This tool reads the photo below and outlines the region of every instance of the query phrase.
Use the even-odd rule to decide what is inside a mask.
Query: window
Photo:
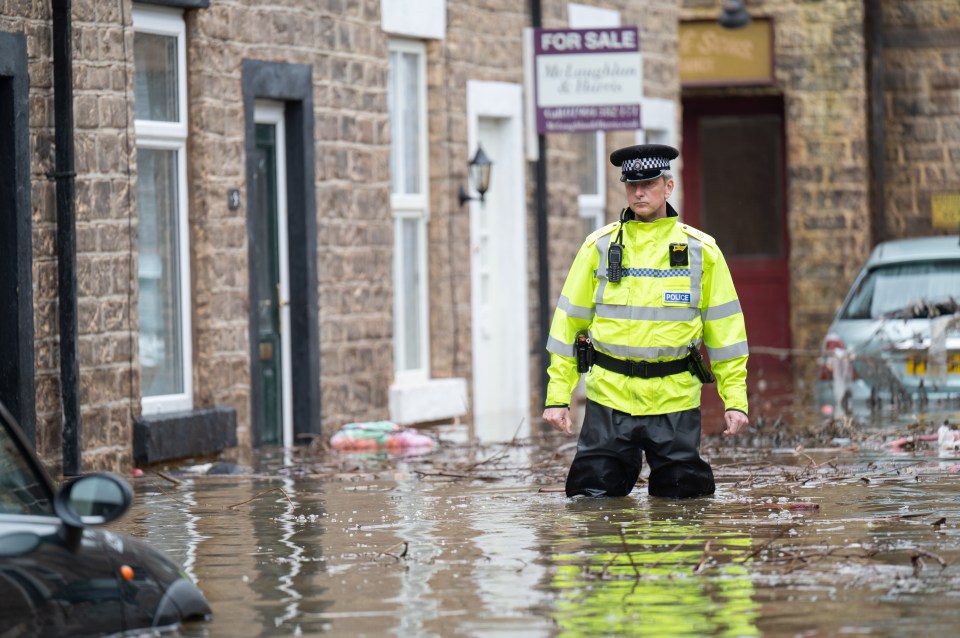
[[[389,46],[388,102],[392,135],[391,148],[391,205],[394,222],[394,287],[395,293],[394,322],[395,372],[398,380],[423,380],[429,376],[426,228],[428,218],[426,92],[426,53],[423,43],[393,39]]]
[[[841,313],[843,319],[906,319],[925,318],[951,314],[955,311],[958,299],[956,291],[960,289],[960,261],[942,260],[884,265],[873,270],[862,281]]]
[[[192,409],[192,368],[186,179],[186,143],[187,133],[185,55],[185,27],[182,15],[176,11],[140,7],[134,9],[135,111],[135,128],[137,140],[139,241],[139,341],[143,414]]]
[[[672,99],[641,97],[641,114],[643,129],[637,131],[635,144],[662,144],[677,147],[676,121],[676,107]],[[670,201],[671,205],[683,216],[682,195],[683,191],[681,179],[683,155],[671,164],[671,171],[675,185]]]
[[[28,458],[33,453],[25,448],[19,440],[13,436],[12,431],[6,423],[6,417],[0,413],[0,514],[10,514],[40,516],[54,516],[53,499],[46,482]]]
[[[579,189],[578,204],[585,236],[604,225],[605,218],[606,194],[605,177],[606,161],[604,143],[604,136],[602,132],[573,133],[576,148]]]

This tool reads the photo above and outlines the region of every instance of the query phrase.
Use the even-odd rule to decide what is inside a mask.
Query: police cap
[[[620,182],[640,182],[655,179],[670,169],[670,161],[678,157],[679,153],[678,149],[670,146],[657,144],[642,144],[622,148],[611,153],[610,160],[613,165],[621,168]]]

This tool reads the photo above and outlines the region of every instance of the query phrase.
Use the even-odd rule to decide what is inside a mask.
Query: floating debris
[[[433,448],[434,442],[431,437],[411,428],[404,428],[397,424],[387,421],[350,423],[342,426],[330,439],[330,447],[335,450],[346,451],[372,451],[382,449],[389,451],[399,451],[413,449]]]

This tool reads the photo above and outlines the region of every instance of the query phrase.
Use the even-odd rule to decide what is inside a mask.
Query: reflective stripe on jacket
[[[689,343],[704,343],[725,409],[747,410],[746,371],[748,352],[744,320],[729,269],[713,238],[680,222],[671,207],[668,217],[647,223],[633,220],[611,224],[591,234],[581,247],[568,273],[551,326],[547,348],[551,355],[546,405],[569,405],[578,377],[573,347],[577,331],[588,329],[595,348],[615,357],[649,361],[662,361],[686,357]],[[595,365],[587,376],[587,398],[632,415],[661,414],[699,407],[701,382],[691,374],[684,373],[658,378],[627,377]],[[607,250],[623,223],[623,269],[620,283],[610,282],[607,276]],[[688,265],[670,267],[671,244],[686,244]]]

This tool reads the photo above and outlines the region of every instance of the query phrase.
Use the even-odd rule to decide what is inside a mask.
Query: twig
[[[463,474],[459,474],[446,472],[428,472],[420,470],[414,470],[414,473],[420,476],[426,477],[431,476],[436,476],[454,478],[464,478],[462,479],[473,478],[471,476]]]
[[[402,541],[395,544],[383,551],[378,554],[377,557],[384,556],[392,556],[395,560],[399,560],[407,555],[408,549],[408,541]],[[398,555],[391,552],[392,549],[402,546],[403,548],[402,552]]]
[[[869,476],[862,476],[852,475],[844,478],[855,478],[869,483],[871,477],[875,478],[884,476],[894,472],[898,474],[902,470],[921,465],[925,462],[915,462],[917,463],[912,463],[902,466],[892,468],[888,470],[873,474]]]
[[[709,556],[711,545],[711,541],[707,540],[705,544],[703,552],[701,557],[694,567],[693,572],[695,574],[699,574],[702,570]]]
[[[619,552],[613,552],[609,560],[604,564],[597,577],[603,579],[605,576],[609,567],[613,562],[619,554]],[[587,572],[589,575],[589,566]]]
[[[165,496],[169,497],[174,501],[188,508],[194,507],[193,505],[181,500],[172,494],[167,492],[160,488],[158,488],[158,491]]]
[[[818,470],[823,466],[828,466],[836,471],[837,469],[835,464],[836,458],[832,458],[824,461],[822,463],[818,463],[801,449],[797,447],[795,453],[804,457],[809,461],[808,466],[803,470],[808,473],[811,469]]]
[[[628,545],[626,539],[623,527],[619,527],[618,529],[621,540],[623,546],[630,563],[634,571],[636,579],[640,579],[640,573],[637,566],[634,561]]]
[[[650,565],[651,568],[657,566],[664,559],[671,554],[676,551],[681,547],[698,532],[692,532],[683,539],[667,552],[663,554],[655,561]]]
[[[930,558],[936,560],[940,565],[941,569],[944,569],[949,565],[942,557],[922,549],[912,548],[909,553],[911,560],[914,565],[915,573],[919,571],[918,564],[922,565],[921,559],[924,557]]]
[[[297,507],[290,498],[286,491],[281,487],[275,487],[257,494],[249,499],[245,500],[245,501],[228,506],[227,509],[233,509],[250,502],[264,495],[274,491],[280,491],[295,510]]]
[[[771,557],[764,560],[768,563],[777,563],[786,562],[791,563],[797,561],[802,562],[805,564],[812,559],[828,558],[843,559],[869,559],[880,552],[876,549],[864,549],[859,552],[847,553],[843,551],[847,548],[835,548],[820,552],[796,553],[785,550],[781,550],[783,556]]]
[[[808,467],[812,465],[815,468],[819,467],[819,465],[814,459],[804,452],[799,447],[795,449],[795,453],[806,458],[809,462]]]
[[[745,562],[755,557],[756,556],[770,545],[788,532],[793,527],[792,525],[783,527],[772,537],[760,545],[747,555],[742,558],[741,562]]]
[[[510,441],[505,444],[497,453],[486,459],[467,466],[465,469],[469,471],[479,466],[493,461],[505,455],[506,452],[510,447],[515,445],[518,434],[526,418],[521,418],[521,419]]]
[[[426,472],[418,470],[414,470],[414,473],[420,476],[427,477],[442,477],[466,479],[487,481],[490,482],[502,480],[498,477],[497,477],[460,474],[447,472]]]
[[[157,476],[175,485],[181,485],[183,482],[161,471],[156,471]]]

